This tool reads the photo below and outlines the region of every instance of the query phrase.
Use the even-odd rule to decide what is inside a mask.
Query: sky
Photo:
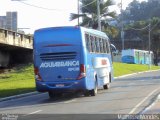
[[[18,13],[18,27],[20,30],[24,30],[28,35],[28,33],[33,34],[33,32],[37,29],[47,27],[64,26],[68,26],[77,25],[77,20],[71,21],[69,20],[70,13],[77,13],[77,0],[24,0],[20,2],[21,1],[11,0],[0,0],[0,16],[2,16],[6,15],[6,11],[17,11]],[[123,10],[129,3],[133,0],[123,0]],[[117,11],[119,11],[119,9],[116,5],[112,7],[110,8],[113,9]],[[47,8],[47,10],[45,9],[35,7],[27,5],[28,4],[40,7]],[[121,0],[115,0],[115,3],[117,4],[121,2]],[[23,28],[30,28],[28,29],[21,29]],[[144,0],[140,0],[138,1],[142,1]]]

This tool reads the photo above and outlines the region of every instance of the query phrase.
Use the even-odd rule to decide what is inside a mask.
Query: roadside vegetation
[[[21,65],[10,70],[0,74],[0,98],[15,95],[30,92],[35,91],[35,85],[34,76],[33,65],[31,64],[27,65]],[[144,71],[148,70],[148,66],[146,65],[129,64],[119,63],[113,63],[114,67],[114,75],[115,77],[120,76],[125,74],[129,74],[137,72]],[[158,66],[152,66],[151,68],[152,70],[159,69],[160,69],[160,67]]]
[[[128,64],[116,62],[113,63],[114,73],[114,77],[116,77],[128,74],[139,72],[145,71],[149,70],[149,66],[147,65],[133,64]],[[160,69],[160,66],[151,66],[151,70],[155,70]]]
[[[8,70],[7,70],[3,73],[0,74],[0,98],[8,96],[20,94],[28,92],[35,91],[35,85],[34,78],[33,65],[31,64],[27,65],[21,65],[12,69]]]

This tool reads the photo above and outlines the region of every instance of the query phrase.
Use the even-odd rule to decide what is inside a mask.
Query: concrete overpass
[[[9,65],[18,63],[22,63],[31,62],[32,60],[33,43],[33,40],[32,36],[27,35],[13,31],[8,30],[0,28],[0,67],[7,67]]]

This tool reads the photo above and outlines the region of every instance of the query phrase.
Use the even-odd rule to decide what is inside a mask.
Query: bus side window
[[[94,47],[93,45],[94,49],[94,52],[97,52],[96,39],[95,35],[94,37],[93,35],[93,43]]]
[[[89,34],[85,34],[85,38],[87,50],[90,52],[91,52],[91,42],[89,38]]]
[[[110,45],[108,39],[104,40],[106,41],[106,47],[107,53],[110,53]]]
[[[95,37],[96,50],[97,53],[100,53],[100,49],[99,38]]]
[[[104,53],[103,44],[103,39],[100,38],[99,40],[100,42],[100,53]]]
[[[95,40],[93,36],[90,36],[91,43],[91,47],[92,51],[90,52],[95,52],[96,51],[95,48]]]
[[[104,53],[107,53],[107,50],[106,41],[107,43],[106,39],[104,39],[102,40],[103,44]]]

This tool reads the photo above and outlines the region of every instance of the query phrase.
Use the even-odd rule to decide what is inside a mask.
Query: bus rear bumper
[[[63,93],[67,92],[71,92],[82,91],[86,90],[85,84],[84,84],[83,80],[74,80],[76,81],[64,82],[44,82],[36,81],[36,87],[37,91],[42,92],[46,92],[51,91],[55,92],[53,91],[58,92],[65,92]]]

